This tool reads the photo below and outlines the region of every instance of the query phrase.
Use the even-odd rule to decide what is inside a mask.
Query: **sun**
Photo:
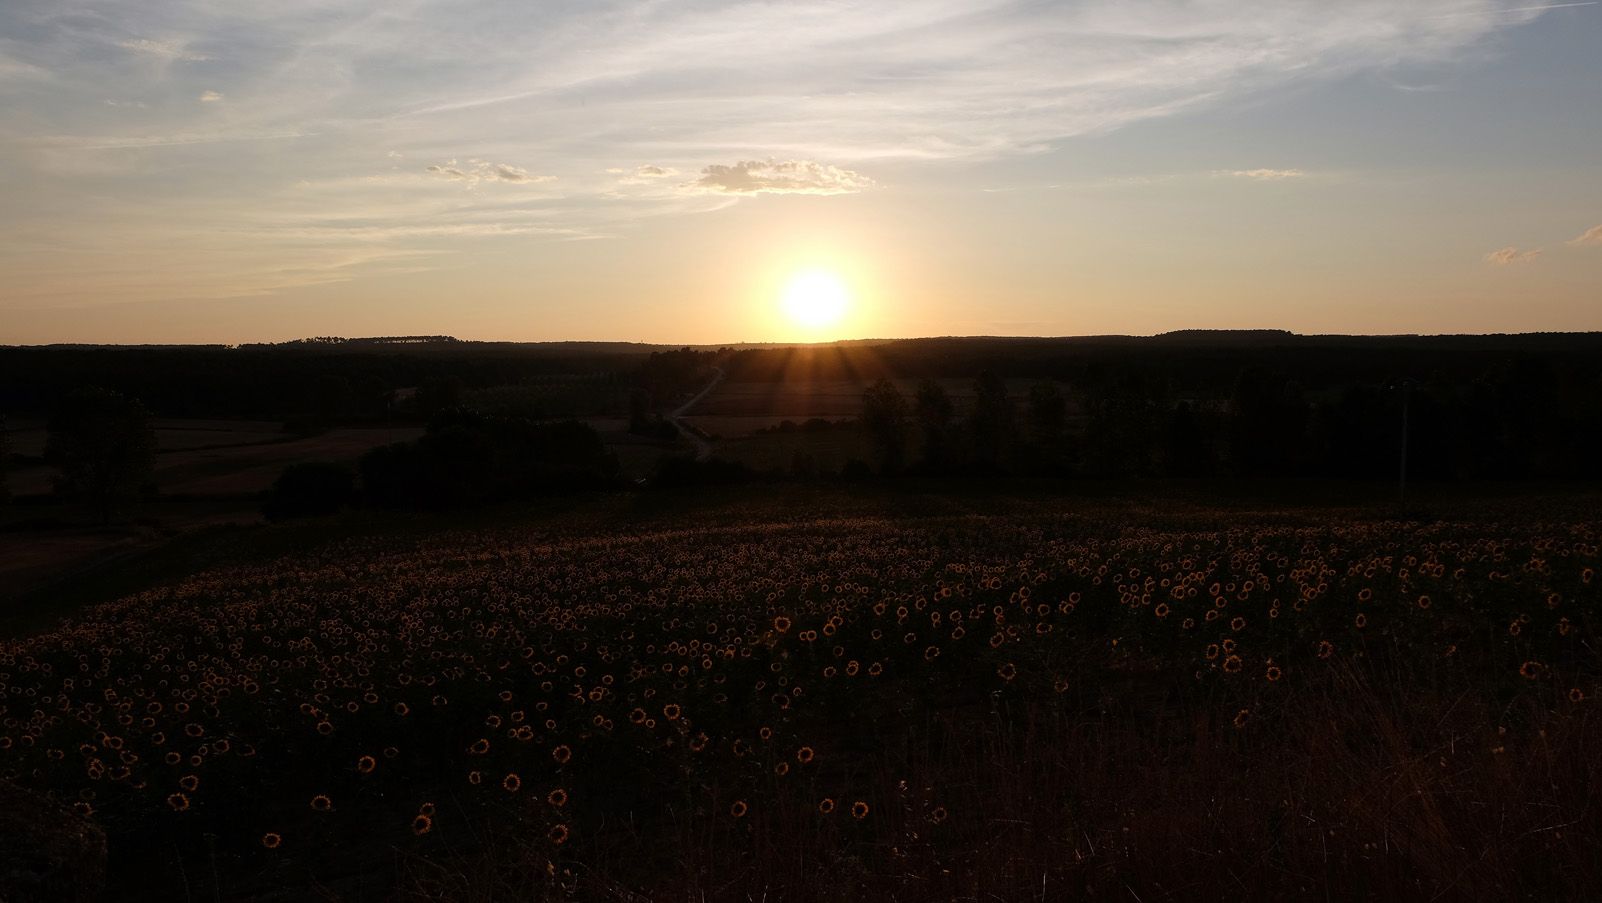
[[[850,300],[849,292],[843,282],[833,274],[823,270],[809,270],[795,274],[786,285],[781,302],[784,312],[795,324],[808,329],[818,329],[838,324],[846,313]]]

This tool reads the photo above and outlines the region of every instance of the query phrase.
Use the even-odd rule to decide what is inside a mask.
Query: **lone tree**
[[[0,414],[0,504],[4,504],[9,501],[10,497],[8,485],[8,473],[12,451],[10,435],[4,416]]]
[[[862,398],[862,421],[875,447],[882,474],[899,472],[904,461],[904,453],[908,423],[909,408],[906,398],[889,380],[881,378],[864,392]]]
[[[948,392],[937,382],[926,378],[919,384],[915,401],[915,416],[923,435],[923,455],[926,465],[937,468],[943,467],[949,463],[950,451],[949,432],[956,411]]]
[[[137,401],[103,388],[84,388],[65,395],[47,423],[48,436],[45,454],[46,460],[61,472],[56,484],[58,492],[82,499],[98,510],[103,521],[108,521],[116,504],[134,499],[151,480],[156,442],[146,409]]]
[[[1054,471],[1061,465],[1067,420],[1067,400],[1054,382],[1040,382],[1030,388],[1028,399],[1028,414],[1035,466]]]
[[[975,456],[980,464],[992,468],[999,467],[1014,430],[1013,413],[1005,382],[993,372],[986,370],[974,382],[975,403],[970,420],[970,429],[973,435]]]

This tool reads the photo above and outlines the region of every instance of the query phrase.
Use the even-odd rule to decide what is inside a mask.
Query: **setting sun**
[[[787,317],[795,324],[810,329],[816,329],[838,324],[845,314],[850,300],[849,293],[841,280],[830,272],[811,269],[794,275],[787,284],[782,299],[782,307]]]

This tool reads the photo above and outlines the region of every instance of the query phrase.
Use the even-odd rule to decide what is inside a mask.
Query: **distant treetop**
[[[276,343],[251,343],[240,347],[247,347],[322,346],[327,345],[379,345],[457,343],[463,341],[455,337],[442,335],[432,336],[391,336],[350,338],[330,336],[311,337]]]

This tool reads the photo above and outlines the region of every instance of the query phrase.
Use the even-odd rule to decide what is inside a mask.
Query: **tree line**
[[[910,394],[881,377],[862,394],[861,425],[872,442],[878,474],[1022,474],[1108,478],[1287,478],[1375,480],[1407,478],[1437,481],[1498,480],[1592,480],[1602,476],[1595,450],[1602,441],[1602,376],[1578,382],[1558,378],[1541,362],[1524,360],[1493,368],[1478,378],[1461,383],[1442,378],[1358,383],[1312,392],[1288,374],[1259,367],[1240,369],[1224,397],[1198,397],[1172,382],[1137,370],[1116,371],[1072,385],[1046,379],[1033,384],[1021,400],[1009,395],[1005,382],[988,370],[973,382],[971,400],[962,412],[941,382],[924,378]]]

